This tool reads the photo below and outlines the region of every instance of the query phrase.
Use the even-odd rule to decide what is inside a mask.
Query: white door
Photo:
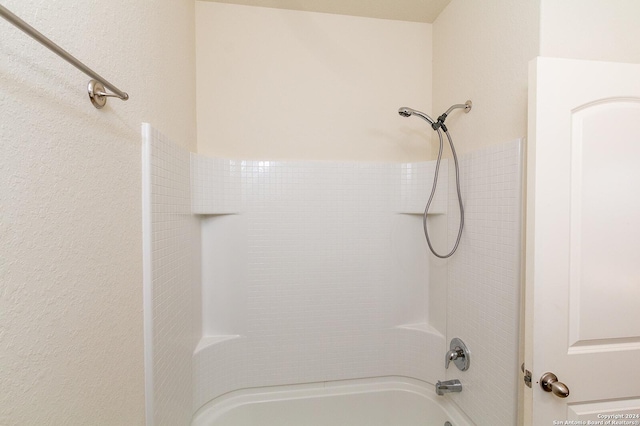
[[[547,58],[538,58],[530,64],[528,166],[527,179],[527,239],[525,330],[525,367],[532,372],[532,388],[525,388],[525,424],[536,426],[559,424],[640,425],[640,65]],[[540,388],[540,377],[547,372],[553,372],[569,389],[569,397],[561,398]]]

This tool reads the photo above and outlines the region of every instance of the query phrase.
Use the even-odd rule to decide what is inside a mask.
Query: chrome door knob
[[[555,395],[561,398],[565,398],[568,397],[570,392],[568,387],[563,383],[558,381],[558,379],[556,375],[550,372],[547,372],[542,375],[540,379],[540,384],[543,390],[547,392],[551,392]]]

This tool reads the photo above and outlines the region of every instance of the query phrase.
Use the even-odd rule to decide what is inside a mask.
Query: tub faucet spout
[[[444,382],[438,381],[435,386],[436,391],[437,395],[443,395],[446,393],[457,393],[462,391],[462,385],[460,381],[456,379],[453,380],[445,381]]]

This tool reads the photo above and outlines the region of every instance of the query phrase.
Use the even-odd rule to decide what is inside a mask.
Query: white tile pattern
[[[189,153],[175,145],[158,131],[147,125],[144,135],[145,151],[148,155],[145,168],[151,175],[147,177],[150,206],[144,209],[150,216],[150,234],[144,238],[150,238],[151,258],[151,297],[152,321],[150,325],[152,333],[153,419],[147,419],[147,424],[157,426],[187,425],[192,417],[192,355],[196,343],[197,324],[193,317],[199,313],[196,308],[197,285],[199,281],[199,231],[198,221],[191,213]]]
[[[193,410],[220,395],[240,388],[392,375],[408,376],[431,382],[445,378],[459,378],[465,385],[465,392],[451,396],[480,425],[515,423],[517,372],[521,178],[520,141],[514,141],[461,157],[462,188],[466,211],[465,231],[459,251],[448,263],[447,320],[447,340],[460,336],[473,350],[472,368],[467,372],[443,368],[444,338],[427,324],[426,305],[410,301],[429,297],[429,281],[424,269],[414,265],[427,262],[426,254],[407,243],[405,231],[422,235],[420,215],[430,192],[435,163],[388,164],[222,160],[192,156],[193,213],[215,215],[238,213],[243,219],[232,222],[246,229],[246,242],[233,247],[244,250],[243,302],[236,308],[243,319],[240,335],[219,338],[217,344],[202,347],[193,357]],[[448,213],[450,247],[457,232],[458,218],[451,167],[443,160],[440,173],[440,188],[432,206],[431,213]],[[238,285],[238,281],[218,280],[215,286]],[[397,228],[401,216],[404,228]],[[208,262],[206,249],[202,261]]]
[[[436,161],[428,161],[430,162],[410,163],[403,163],[401,166],[400,199],[401,203],[400,207],[400,211],[407,213],[423,213],[429,196],[432,189],[434,175],[436,168]],[[429,209],[429,213],[447,213],[448,179],[448,160],[444,158],[441,162],[438,174],[438,184],[437,189]]]
[[[478,425],[516,424],[517,390],[519,376],[518,357],[518,333],[520,282],[522,175],[521,156],[522,140],[500,144],[464,156],[460,159],[462,188],[465,211],[465,231],[458,251],[449,261],[448,309],[447,328],[448,338],[460,337],[472,351],[472,366],[466,373],[452,367],[447,371],[448,378],[459,378],[466,390],[452,397]],[[449,225],[449,241],[452,245],[457,233],[458,217],[453,213]],[[453,184],[449,199],[449,211],[458,212]]]
[[[235,197],[236,210],[247,220],[246,304],[243,309],[246,325],[241,337],[221,341],[194,354],[194,409],[223,393],[240,388],[391,375],[410,376],[433,382],[444,374],[441,363],[429,363],[432,354],[443,354],[444,340],[441,335],[414,329],[399,328],[405,318],[426,317],[425,313],[407,313],[402,301],[414,299],[427,293],[428,277],[424,268],[412,269],[412,264],[427,262],[426,253],[409,251],[395,231],[398,214],[422,212],[431,187],[433,164],[248,161],[204,159],[193,154],[194,174],[194,213],[219,215],[228,210],[224,185],[239,184],[240,198]],[[434,205],[442,213],[446,205],[441,194]],[[442,187],[446,189],[446,161],[440,174]],[[415,288],[423,288],[418,294],[411,293]],[[415,232],[422,231],[417,220]],[[219,329],[205,324],[205,329]],[[215,285],[238,285],[222,282]],[[203,252],[203,263],[209,254]]]
[[[225,159],[204,157],[191,152],[191,168],[192,212],[196,214],[204,213],[213,214],[223,214],[239,212],[242,208],[242,199],[240,166],[241,162]]]

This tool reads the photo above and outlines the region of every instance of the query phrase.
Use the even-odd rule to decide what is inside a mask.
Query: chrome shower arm
[[[469,99],[465,104],[456,104],[451,106],[443,115],[448,116],[450,112],[454,110],[455,109],[461,108],[465,109],[464,113],[468,113],[471,109],[472,107],[472,103]]]
[[[441,127],[447,133],[447,128],[444,123],[449,113],[455,109],[463,108],[466,114],[471,110],[472,104],[473,103],[469,100],[464,104],[455,104],[452,106],[445,112],[440,116],[438,118],[436,123],[432,125],[432,129],[436,130]]]

